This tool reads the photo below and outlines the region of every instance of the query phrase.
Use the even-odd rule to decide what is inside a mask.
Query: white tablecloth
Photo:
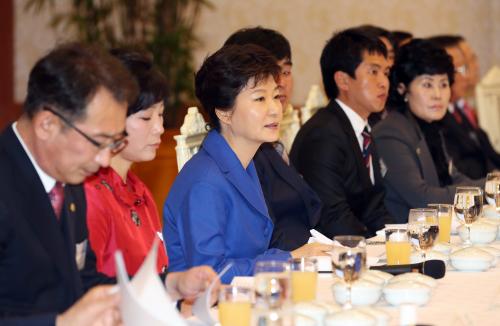
[[[468,325],[472,326],[487,325],[500,325],[500,262],[496,267],[484,272],[461,272],[448,268],[445,277],[438,280],[438,286],[433,290],[431,298],[427,305],[417,308],[418,323],[442,326]],[[324,273],[319,279],[317,296],[319,300],[328,301],[334,300],[331,291],[332,278]],[[391,325],[399,325],[399,309],[388,305],[382,297],[377,306],[391,315]],[[452,243],[460,243],[458,236],[452,236]],[[372,252],[380,252],[380,245],[377,249],[373,248]],[[493,245],[498,248],[500,244],[497,240]]]
[[[419,324],[426,324],[440,326],[459,326],[500,325],[500,262],[496,267],[484,272],[461,272],[448,269],[444,278],[438,280],[438,286],[433,290],[431,298],[427,305],[417,308],[417,319]],[[330,302],[334,301],[331,289],[333,282],[331,274],[319,274],[317,293],[318,300]],[[376,307],[382,309],[391,315],[390,325],[399,325],[399,309],[388,305],[382,297]],[[252,286],[253,278],[238,278],[234,280],[239,284]],[[458,242],[457,237],[453,237],[452,242]],[[500,243],[496,242],[494,246],[498,248]],[[373,252],[380,252],[379,249]]]

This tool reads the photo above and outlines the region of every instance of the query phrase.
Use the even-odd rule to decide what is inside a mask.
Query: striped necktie
[[[371,157],[371,147],[372,137],[370,132],[366,126],[362,132],[363,142],[363,152],[362,150],[363,161],[366,168],[370,171]]]

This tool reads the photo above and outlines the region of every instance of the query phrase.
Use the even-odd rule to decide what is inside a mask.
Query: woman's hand
[[[309,243],[311,244],[306,244],[299,248],[290,252],[293,258],[307,257],[314,256],[328,256],[327,252],[332,250],[333,246],[331,245],[322,244],[318,243]]]
[[[168,274],[165,281],[167,290],[168,292],[174,300],[181,298],[188,300],[193,300],[206,289],[211,282],[217,278],[217,275],[210,266],[197,266],[183,272],[173,272]],[[212,293],[218,293],[219,281],[217,280]]]

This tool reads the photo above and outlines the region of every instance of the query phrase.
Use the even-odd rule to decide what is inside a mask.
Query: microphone
[[[391,265],[371,266],[370,269],[373,270],[377,270],[389,273],[393,275],[397,275],[410,272],[417,272],[434,278],[435,279],[439,279],[445,277],[446,268],[445,263],[441,260],[429,260],[420,263],[401,265]]]

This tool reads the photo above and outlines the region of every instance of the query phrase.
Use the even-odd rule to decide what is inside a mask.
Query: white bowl
[[[317,321],[307,316],[297,313],[296,312],[293,316],[293,325],[296,326],[315,326],[322,325],[322,323],[317,323]]]
[[[356,309],[351,309],[349,310],[344,310],[338,313],[330,315],[327,315],[324,321],[323,325],[326,326],[377,326],[377,321],[374,317],[369,314],[360,311]]]
[[[496,209],[494,206],[490,205],[483,205],[483,216],[485,217],[489,217],[493,218],[500,219],[500,213],[496,211]]]
[[[378,284],[382,286],[386,284],[390,279],[392,279],[393,275],[386,272],[381,271],[377,270],[367,270],[362,274],[361,279],[370,281],[374,283]]]
[[[370,315],[376,319],[376,325],[379,326],[384,326],[389,325],[390,317],[390,315],[386,312],[380,309],[375,308],[371,307],[358,307],[357,310]]]
[[[367,280],[359,279],[352,284],[351,301],[354,306],[362,306],[375,304],[379,300],[381,296],[382,290],[382,286],[373,282]],[[335,283],[332,287],[333,295],[336,300],[339,304],[343,304],[347,302],[348,294],[347,286],[345,282],[341,281]]]
[[[450,256],[451,265],[458,270],[465,271],[483,271],[489,269],[494,261],[495,257],[489,253],[485,251],[475,247],[467,247],[453,252]]]
[[[398,282],[391,282],[384,287],[383,291],[386,301],[390,304],[394,306],[398,306],[402,304],[414,304],[419,306],[424,305],[429,301],[431,292],[431,288],[424,284],[419,282],[407,280],[403,280]]]
[[[294,312],[312,319],[318,324],[316,325],[321,325],[323,322],[324,317],[326,316],[328,312],[326,308],[313,302],[300,302],[295,304],[293,308]]]
[[[451,251],[452,247],[449,243],[436,242],[433,248],[432,247],[432,251],[439,252],[446,255],[449,255]]]
[[[496,218],[487,217],[480,219],[480,222],[497,226],[498,230],[496,239],[499,240],[500,240],[500,218]]]
[[[342,310],[341,306],[334,302],[316,301],[314,301],[315,304],[320,306],[326,309],[327,313],[330,314],[338,312]]]
[[[489,223],[480,222],[476,222],[470,225],[470,239],[472,243],[477,244],[484,244],[493,242],[496,238],[498,233],[498,226],[493,225]],[[463,225],[459,227],[458,232],[460,237],[464,242],[467,238],[467,228]]]
[[[438,282],[433,278],[429,276],[414,272],[410,273],[406,273],[395,276],[388,282],[390,283],[394,283],[404,281],[411,281],[421,283],[431,288],[435,288],[438,284]]]
[[[444,253],[432,250],[426,254],[426,260],[441,260],[445,262],[446,264],[449,259],[449,258],[448,254],[444,254]],[[423,261],[421,252],[412,252],[411,257],[410,255],[410,260],[412,264],[419,263]]]

